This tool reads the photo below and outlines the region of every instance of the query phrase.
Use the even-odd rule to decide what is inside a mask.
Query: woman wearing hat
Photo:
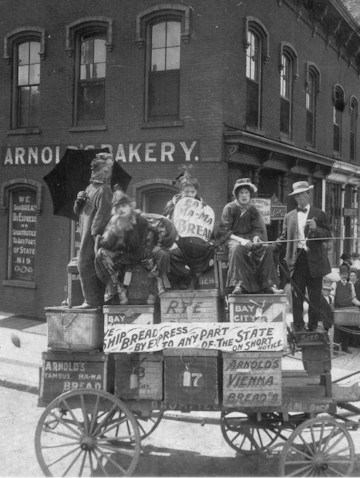
[[[344,252],[340,257],[340,258],[343,261],[341,265],[345,265],[348,269],[349,271],[352,266],[351,257],[352,257],[350,253],[346,253]]]
[[[257,187],[246,178],[236,180],[233,190],[235,199],[224,207],[218,231],[217,238],[224,246],[229,258],[229,266],[227,280],[227,287],[234,287],[233,293],[237,294],[246,293],[274,293],[272,287],[278,283],[278,278],[272,255],[272,250],[261,245],[261,241],[267,241],[267,233],[265,224],[261,214],[251,203],[251,194],[257,192]]]
[[[145,217],[143,217],[139,211],[134,211],[129,197],[122,190],[116,190],[113,194],[111,214],[113,214],[102,236],[99,235],[96,240],[96,257],[95,261],[96,273],[98,277],[106,286],[107,298],[107,302],[111,302],[117,293],[120,304],[127,304],[128,300],[124,283],[124,277],[126,269],[139,263],[145,256],[147,249],[147,243],[148,223]]]
[[[289,195],[294,197],[299,207],[286,214],[281,235],[273,247],[275,252],[286,248],[286,260],[291,278],[294,329],[301,332],[305,330],[304,315],[303,308],[306,290],[309,297],[309,321],[308,326],[310,330],[317,330],[318,318],[317,308],[321,301],[323,277],[331,272],[325,241],[331,238],[331,233],[327,215],[323,210],[310,206],[310,190],[314,188],[305,181],[298,181],[293,184],[293,190]]]

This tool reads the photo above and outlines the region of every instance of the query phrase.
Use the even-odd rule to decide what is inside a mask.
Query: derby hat
[[[351,254],[349,253],[344,252],[340,257],[343,261],[349,261],[351,258]]]
[[[293,184],[293,191],[288,195],[293,195],[298,194],[303,192],[308,191],[314,188],[314,186],[313,185],[309,185],[307,181],[298,181]]]
[[[254,194],[255,193],[257,192],[257,187],[252,183],[251,183],[249,178],[242,178],[237,180],[233,188],[233,193],[236,197],[236,192],[239,188],[244,187],[250,188]]]
[[[131,200],[129,196],[122,191],[123,190],[117,189],[119,190],[114,191],[112,199],[112,207],[114,207],[121,204],[131,204]]]

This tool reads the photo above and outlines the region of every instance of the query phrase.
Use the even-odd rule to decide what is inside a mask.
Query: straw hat
[[[323,285],[323,289],[332,290],[332,281],[328,279],[324,279]]]
[[[298,181],[293,184],[293,191],[288,195],[293,195],[298,194],[303,192],[308,191],[314,188],[314,186],[313,185],[309,185],[307,181]]]
[[[236,192],[239,188],[243,187],[247,187],[251,189],[253,193],[256,193],[257,191],[257,187],[252,183],[251,182],[249,178],[240,178],[242,179],[238,179],[235,184],[233,189],[233,193],[236,197]]]

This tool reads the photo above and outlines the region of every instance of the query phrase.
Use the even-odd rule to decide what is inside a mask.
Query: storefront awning
[[[354,165],[347,163],[339,161],[335,161],[332,166],[331,173],[325,178],[329,181],[332,181],[343,184],[348,184],[360,187],[360,168]]]

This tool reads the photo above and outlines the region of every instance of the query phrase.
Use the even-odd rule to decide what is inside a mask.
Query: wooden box
[[[235,353],[223,353],[223,408],[234,408],[236,407],[254,409],[253,410],[281,405],[282,401],[282,352],[239,352]]]
[[[80,279],[78,269],[78,257],[74,257],[70,262],[67,267],[68,278],[67,285],[67,303],[68,307],[73,307],[79,305],[81,305],[84,301]]]
[[[335,324],[339,325],[348,326],[360,326],[360,312],[358,307],[352,307],[350,308],[344,308],[334,309],[333,313],[334,319]]]
[[[261,323],[268,322],[281,322],[286,321],[286,307],[287,299],[285,294],[280,295],[262,294],[243,294],[239,295],[230,295],[228,299],[229,311],[229,318],[230,322],[257,322]]]
[[[49,307],[45,308],[48,326],[48,347],[55,350],[66,350],[83,351],[102,350],[104,333],[103,317],[102,312],[97,309],[91,309],[81,310],[71,309],[64,307]]]
[[[207,271],[208,272],[202,273],[199,277],[199,284],[198,289],[203,290],[214,289],[218,289],[219,287],[219,282],[217,270],[217,267],[214,267]]]
[[[144,305],[114,305],[110,306],[103,306],[104,320],[104,326],[106,327],[114,325],[125,324],[135,324],[150,325],[154,323],[154,306]]]
[[[220,402],[219,398],[221,385],[221,378],[219,362],[219,357],[184,355],[180,356],[164,356],[164,398],[166,405],[214,406],[218,406]]]
[[[224,310],[219,290],[213,289],[207,290],[181,290],[166,292],[160,295],[161,309],[161,322],[220,322],[224,314]]]
[[[43,407],[63,393],[73,389],[84,388],[113,392],[114,386],[114,373],[113,360],[112,356],[101,353],[75,352],[57,352],[49,351],[42,354],[43,363],[40,372],[40,384],[38,405]]]
[[[118,398],[128,400],[138,400],[142,399],[155,400],[162,400],[163,396],[163,361],[162,352],[152,354],[148,353],[114,354],[115,360],[115,394]]]
[[[145,269],[141,265],[137,265],[132,271],[131,281],[127,289],[127,296],[129,300],[129,304],[139,305],[143,305],[147,304],[147,300],[150,294],[157,296],[157,287],[155,279],[149,277],[149,270]]]

